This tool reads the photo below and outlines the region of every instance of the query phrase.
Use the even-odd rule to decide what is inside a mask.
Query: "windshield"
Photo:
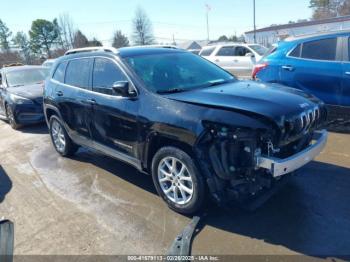
[[[148,89],[154,92],[161,93],[185,91],[197,88],[210,86],[236,80],[231,74],[230,74],[204,59],[196,55],[185,52],[174,53],[153,55],[149,55],[130,57],[125,59],[130,66],[143,81]]]
[[[260,45],[249,45],[249,47],[259,54],[261,56],[263,56],[268,50],[268,49]]]
[[[40,83],[45,80],[49,73],[49,69],[47,68],[37,68],[33,69],[25,69],[21,70],[11,71],[6,74],[7,82],[9,86],[10,87],[14,87],[28,85],[39,83]]]

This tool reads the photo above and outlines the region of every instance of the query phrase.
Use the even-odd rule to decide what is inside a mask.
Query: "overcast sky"
[[[20,31],[27,32],[30,28],[32,20],[39,18],[51,20],[63,13],[68,13],[73,19],[75,24],[90,38],[95,36],[108,45],[114,30],[119,29],[129,36],[132,32],[132,21],[136,7],[140,6],[144,9],[153,23],[154,33],[158,42],[170,42],[174,34],[177,42],[188,40],[197,40],[206,39],[206,3],[212,8],[209,13],[210,31],[210,38],[215,39],[224,34],[230,36],[235,34],[239,35],[253,29],[253,0],[176,0],[96,0],[92,1],[74,0],[19,0],[15,1],[1,1],[1,18],[13,32]],[[286,23],[291,20],[311,18],[311,11],[308,7],[310,0],[256,0],[257,24],[258,28],[276,24]]]

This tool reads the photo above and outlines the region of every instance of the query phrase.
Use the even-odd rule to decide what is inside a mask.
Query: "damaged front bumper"
[[[257,159],[257,167],[268,170],[274,177],[280,177],[284,175],[288,174],[300,168],[313,160],[317,156],[318,156],[325,147],[328,139],[328,134],[326,130],[316,131],[313,137],[313,143],[308,147],[302,151],[296,154],[284,159],[279,159],[279,158],[259,156]]]

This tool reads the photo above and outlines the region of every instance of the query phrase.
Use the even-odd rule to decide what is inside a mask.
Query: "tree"
[[[52,22],[42,19],[38,19],[32,22],[31,30],[29,32],[32,49],[34,53],[46,52],[49,58],[50,56],[51,58],[51,48],[53,44],[55,44],[58,37],[59,33],[57,29],[57,21]]]
[[[323,19],[341,16],[350,15],[350,0],[310,0],[310,6],[313,10],[313,19],[317,20],[319,19]]]
[[[62,42],[62,48],[66,49],[70,49],[73,48],[74,42],[75,31],[75,27],[72,18],[68,15],[70,14],[64,13],[66,14],[61,14],[58,19],[58,25],[60,29],[60,35]]]
[[[103,45],[99,40],[94,37],[91,41],[88,41],[88,46],[94,47],[95,46],[103,46]]]
[[[17,33],[12,40],[14,44],[15,45],[19,48],[20,48],[23,55],[27,64],[30,64],[32,59],[31,60],[31,55],[30,44],[29,40],[27,36],[24,32],[17,32]]]
[[[74,34],[73,41],[73,47],[76,48],[80,48],[87,47],[89,46],[89,42],[86,36],[79,30]]]
[[[125,47],[129,46],[129,41],[127,37],[119,30],[118,30],[114,33],[112,46],[116,48]]]
[[[133,42],[137,45],[149,45],[154,43],[154,37],[153,35],[152,24],[150,20],[144,10],[140,8],[137,8],[135,13],[135,17],[133,21]]]
[[[229,40],[227,36],[225,35],[223,35],[219,37],[218,40],[220,42],[227,42]]]
[[[2,50],[8,52],[10,50],[10,46],[9,39],[12,34],[12,33],[3,21],[0,18],[0,46]]]

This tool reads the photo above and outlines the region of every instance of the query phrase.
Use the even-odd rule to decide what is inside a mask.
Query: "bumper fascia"
[[[17,104],[13,104],[13,109],[16,120],[18,124],[26,125],[27,124],[34,124],[44,122],[45,120],[43,109],[44,108],[40,105],[34,104],[27,105],[23,104],[19,105]]]
[[[257,158],[257,168],[267,169],[274,177],[280,177],[284,175],[288,174],[300,168],[313,160],[320,154],[325,147],[327,143],[328,137],[328,133],[325,129],[321,131],[317,131],[314,133],[313,140],[314,142],[308,147],[302,151],[292,156],[285,159],[281,159],[272,157],[264,157],[262,156]]]

